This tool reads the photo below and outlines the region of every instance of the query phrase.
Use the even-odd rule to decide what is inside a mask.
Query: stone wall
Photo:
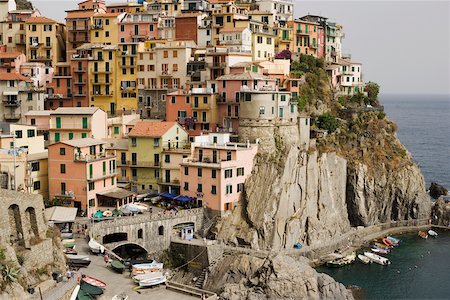
[[[113,243],[105,244],[108,248],[113,249],[121,245],[132,243],[137,244],[144,248],[149,253],[155,253],[169,248],[170,244],[170,237],[174,234],[173,227],[176,225],[186,223],[193,223],[195,232],[203,226],[203,209],[182,210],[177,213],[163,214],[145,214],[135,217],[127,217],[117,218],[111,221],[106,221],[95,224],[91,229],[92,237],[100,243],[106,235],[117,233],[127,233],[127,240]],[[138,238],[138,231],[142,228],[142,238]]]

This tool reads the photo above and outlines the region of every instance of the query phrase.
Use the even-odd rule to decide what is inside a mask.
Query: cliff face
[[[317,273],[312,267],[310,267],[306,258],[292,258],[288,256],[278,255],[274,257],[265,259],[258,258],[246,255],[240,255],[236,256],[228,256],[219,262],[212,272],[206,285],[205,288],[219,293],[222,299],[238,300],[245,299],[348,299],[353,299],[351,292],[346,289],[342,284],[335,282],[329,275]]]
[[[255,249],[292,249],[295,243],[312,246],[330,242],[355,226],[365,226],[397,220],[428,218],[430,211],[430,201],[425,192],[424,180],[418,168],[409,156],[405,156],[395,170],[389,166],[376,163],[370,166],[354,160],[350,160],[335,152],[320,152],[313,147],[307,151],[303,151],[295,138],[291,140],[290,135],[272,135],[277,146],[270,151],[267,147],[257,156],[254,171],[246,183],[246,194],[241,204],[228,216],[221,219],[215,230],[217,238],[232,244],[250,246]]]

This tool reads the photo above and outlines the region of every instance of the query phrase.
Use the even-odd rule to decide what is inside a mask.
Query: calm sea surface
[[[375,264],[365,265],[359,262],[340,268],[319,267],[317,271],[326,273],[345,285],[355,285],[364,289],[364,299],[450,299],[450,231],[438,231],[439,235],[437,238],[421,239],[415,234],[411,234],[400,236],[403,243],[387,256],[392,262],[391,266],[382,266]],[[383,95],[381,100],[387,114],[398,126],[398,136],[403,144],[408,148],[419,165],[427,183],[427,188],[433,180],[450,188],[450,98],[446,96],[415,96]]]

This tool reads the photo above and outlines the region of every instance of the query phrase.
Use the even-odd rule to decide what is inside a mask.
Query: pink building
[[[28,125],[32,125],[37,127],[37,134],[39,135],[43,135],[44,137],[44,141],[48,144],[49,131],[50,127],[50,115],[51,111],[49,110],[45,110],[41,111],[30,111],[25,114],[25,124]]]
[[[137,39],[143,41],[149,39],[158,39],[158,14],[152,14],[149,12],[139,12],[137,13],[129,13],[122,19],[118,25],[119,27],[119,42],[124,43],[129,43],[133,42]]]
[[[48,147],[48,160],[49,170],[48,174],[49,182],[49,197],[50,201],[55,201],[62,205],[76,207],[80,210],[86,211],[89,216],[97,211],[97,209],[113,209],[132,201],[132,193],[121,189],[117,188],[116,175],[116,155],[106,154],[105,141],[89,138],[61,142],[53,144]]]
[[[229,132],[237,133],[239,124],[239,109],[240,101],[239,96],[241,91],[246,90],[260,90],[264,89],[272,90],[276,90],[276,80],[265,76],[257,72],[262,72],[262,69],[255,65],[251,65],[243,68],[240,73],[235,73],[238,68],[231,68],[231,74],[221,76],[217,78],[217,89],[219,95],[217,99],[218,113],[218,120],[220,127]],[[254,71],[248,71],[249,68]]]
[[[25,54],[18,52],[6,52],[4,51],[5,47],[0,47],[0,72],[10,73],[12,72],[19,73],[20,71],[20,66],[24,63],[26,62],[26,58]]]
[[[182,125],[186,125],[186,119],[192,117],[192,113],[191,98],[187,91],[179,90],[174,92],[167,94],[166,99],[166,120],[170,122],[174,122],[178,121]]]
[[[191,145],[191,156],[182,160],[180,172],[181,181],[181,194],[191,197],[196,198],[200,204],[204,204],[216,212],[221,213],[232,209],[234,203],[240,200],[246,178],[250,175],[253,167],[253,160],[257,152],[258,147],[256,144],[244,143],[230,143],[230,133],[211,133],[207,135],[195,137],[195,141]]]

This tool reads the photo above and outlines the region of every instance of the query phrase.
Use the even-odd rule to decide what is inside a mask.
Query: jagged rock
[[[353,299],[352,293],[341,284],[336,282],[328,275],[316,272],[309,264],[309,260],[303,257],[295,258],[289,256],[281,255],[264,259],[246,255],[227,256],[217,264],[208,278],[205,288],[217,292],[224,299],[246,299],[250,300],[257,299]]]
[[[432,211],[432,220],[433,224],[437,225],[446,226],[450,225],[450,203],[446,203],[442,198],[437,200],[434,204]]]
[[[448,191],[445,187],[437,183],[433,182],[432,182],[430,187],[429,190],[430,196],[435,199],[438,199],[440,196],[447,195]]]

